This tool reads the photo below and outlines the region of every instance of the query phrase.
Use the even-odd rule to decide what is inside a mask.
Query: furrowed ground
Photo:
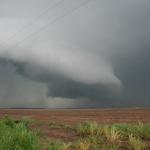
[[[150,109],[104,109],[106,110],[90,109],[84,110],[80,109],[56,110],[42,110],[38,109],[32,110],[15,110],[7,109],[2,110],[1,108],[0,113],[1,120],[0,121],[0,150],[39,150],[103,150],[150,150]]]
[[[30,117],[36,120],[39,120],[44,122],[51,121],[62,123],[66,123],[73,124],[84,122],[91,122],[93,121],[99,123],[131,123],[135,122],[136,123],[140,121],[141,122],[150,122],[150,108],[140,109],[136,108],[138,109],[0,109],[0,117],[2,117],[6,114],[13,117],[17,118],[21,118],[25,116]]]

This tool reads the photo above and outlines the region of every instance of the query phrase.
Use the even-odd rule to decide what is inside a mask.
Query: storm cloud
[[[35,7],[35,0],[26,1],[22,0],[6,1],[0,0],[0,107],[42,107],[46,108],[63,107],[109,107],[146,106],[150,105],[150,96],[149,92],[150,88],[150,71],[149,67],[150,61],[150,9],[149,11],[150,3],[148,0],[134,0],[130,1],[116,0],[112,1],[106,0],[91,0],[84,6],[71,13],[70,12],[86,0],[63,0],[54,0],[50,1],[46,0],[38,0]],[[34,19],[49,7],[52,8],[38,18]],[[67,13],[69,14],[65,17],[60,17]],[[57,18],[58,20],[54,22]]]

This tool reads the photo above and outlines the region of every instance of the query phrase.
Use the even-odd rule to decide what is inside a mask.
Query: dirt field
[[[5,115],[14,116],[12,117],[19,118],[26,117],[30,117],[37,120],[45,122],[52,121],[56,122],[72,124],[80,123],[88,121],[94,121],[100,123],[123,123],[142,122],[150,122],[150,108],[140,109],[136,108],[138,109],[0,109],[0,117],[2,117]]]
[[[142,109],[0,109],[0,116],[1,118],[7,115],[17,119],[17,120],[23,117],[27,117],[31,118],[36,121],[34,121],[31,125],[30,123],[30,129],[33,130],[39,130],[44,137],[58,139],[60,139],[64,141],[71,141],[69,142],[75,141],[79,139],[79,135],[64,128],[50,128],[50,122],[54,122],[59,124],[64,123],[72,125],[75,125],[79,123],[88,122],[94,122],[107,124],[116,123],[136,123],[141,122],[146,123],[150,123],[150,108],[144,108]],[[43,143],[46,142],[44,139]]]

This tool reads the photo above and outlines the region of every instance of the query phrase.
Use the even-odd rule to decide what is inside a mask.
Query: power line
[[[23,42],[27,40],[33,36],[41,32],[47,28],[50,26],[48,25],[51,25],[55,23],[61,19],[69,15],[82,7],[83,7],[91,1],[93,0],[87,0],[85,1],[76,7],[71,10],[60,16],[59,16],[50,22],[48,23],[44,26],[40,28],[36,31],[30,34],[20,41],[18,42],[14,45],[13,46],[13,47],[17,47],[18,46]]]
[[[44,11],[38,16],[29,23],[26,25],[22,27],[22,28],[12,35],[7,39],[3,42],[1,43],[0,44],[1,45],[5,44],[6,43],[18,35],[18,33],[23,32],[21,31],[25,31],[23,30],[29,27],[33,25],[31,24],[33,24],[43,16],[50,11],[54,9],[60,5],[65,1],[63,0],[61,0],[54,5],[55,6],[50,7]]]

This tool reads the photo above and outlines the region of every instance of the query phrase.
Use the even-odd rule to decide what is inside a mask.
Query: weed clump
[[[98,133],[99,128],[97,123],[93,122],[94,123],[89,122],[85,122],[87,123],[79,124],[76,126],[76,132],[80,135],[86,136],[87,135],[93,135],[97,133]]]
[[[77,140],[69,142],[61,140],[56,137],[53,139],[46,137],[46,141],[44,135],[41,135],[36,132],[36,130],[29,130],[29,120],[25,118],[17,121],[7,116],[4,119],[0,120],[0,150],[102,150],[117,150],[122,149],[131,150],[148,150],[150,147],[149,142],[150,136],[150,124],[145,124],[141,123],[135,124],[121,124],[105,125],[101,125],[94,122],[87,122],[73,126],[67,124],[54,122],[49,122],[48,126],[51,130],[52,128],[57,129],[67,129],[67,132],[73,132],[78,138]],[[36,122],[31,122],[34,123],[36,124]]]
[[[37,138],[36,133],[34,133],[30,131],[28,131],[27,124],[28,123],[24,120],[21,120],[21,121],[17,123],[12,119],[11,118],[6,116],[3,120],[0,121],[0,150],[39,150],[40,148],[39,144],[38,143],[38,136]]]
[[[131,149],[138,150],[145,150],[146,148],[145,142],[144,144],[140,139],[135,137],[131,134],[129,136],[129,147],[130,145]]]

